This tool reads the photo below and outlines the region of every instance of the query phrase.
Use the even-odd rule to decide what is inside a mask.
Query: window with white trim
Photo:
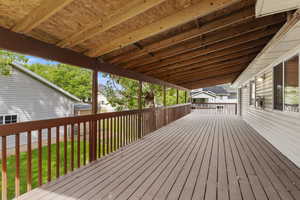
[[[18,119],[18,116],[16,115],[0,115],[0,125],[7,124],[17,123]]]
[[[299,95],[299,59],[298,55],[297,55],[286,61],[274,67],[273,72],[273,87],[274,109],[278,110],[282,110],[290,112],[299,112],[299,100],[300,102]]]

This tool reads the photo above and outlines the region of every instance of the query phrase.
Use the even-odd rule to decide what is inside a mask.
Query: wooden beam
[[[176,93],[176,104],[179,104],[179,90],[177,88]]]
[[[130,0],[126,5],[110,15],[102,19],[96,21],[96,22],[89,25],[85,28],[71,36],[68,37],[64,40],[58,43],[58,46],[65,47],[72,47],[85,41],[118,25],[154,7],[167,0]]]
[[[228,40],[209,46],[202,48],[186,53],[178,55],[177,56],[168,58],[160,62],[155,63],[146,66],[153,67],[158,66],[162,68],[163,69],[165,69],[161,67],[168,65],[167,64],[172,65],[170,64],[179,62],[205,55],[215,52],[220,51],[224,49],[228,49],[238,47],[244,48],[248,46],[248,45],[252,45],[257,42],[258,44],[261,43],[268,42],[271,38],[271,37],[275,32],[268,35],[263,34],[259,36],[260,35],[255,35],[251,34],[242,37],[238,39],[232,39]],[[162,65],[159,64],[161,63]]]
[[[35,56],[50,60],[58,61],[59,62],[81,67],[93,70],[97,70],[102,72],[109,73],[116,75],[152,83],[160,85],[165,85],[179,89],[186,90],[185,88],[169,83],[157,79],[140,73],[129,70],[124,69],[116,65],[107,63],[103,63],[94,58],[91,58],[82,54],[73,51],[68,49],[64,49],[51,44],[46,43],[18,33],[13,32],[7,29],[0,27],[0,47],[7,50],[17,52],[23,54]]]
[[[95,49],[90,50],[86,55],[94,57],[103,55],[112,51],[123,47],[151,36],[162,32],[174,27],[182,24],[194,19],[211,13],[221,9],[228,6],[232,4],[241,1],[239,0],[213,0],[215,1],[207,0],[202,0],[200,2],[179,11],[151,24],[145,26],[139,29],[129,33],[110,42],[108,44]]]
[[[12,29],[12,31],[16,32],[27,33],[31,31],[59,11],[69,4],[75,0],[43,0],[38,8],[32,10],[28,15],[15,25]]]
[[[221,62],[209,65],[205,65],[185,72],[182,72],[175,74],[163,77],[162,79],[164,80],[173,81],[185,79],[187,79],[194,76],[199,76],[197,75],[205,73],[210,72],[208,71],[212,69],[213,70],[217,68],[227,67],[231,67],[231,66],[247,64],[253,60],[256,55],[257,54],[253,54],[246,57],[242,57],[235,59],[227,61],[221,61]]]
[[[194,76],[190,78],[178,81],[176,83],[184,85],[185,84],[193,83],[199,80],[206,79],[212,77],[219,76],[223,76],[225,74],[240,72],[244,70],[247,66],[247,65],[243,64],[245,65],[238,65],[227,68],[215,69],[197,76]]]
[[[134,51],[127,52],[117,57],[108,60],[108,62],[113,63],[124,63],[142,56],[148,54],[149,52],[153,52],[179,43],[209,33],[229,26],[233,24],[244,22],[254,17],[255,16],[255,12],[253,7],[249,7],[251,8],[246,8],[239,11],[228,16],[222,17],[224,18],[214,20],[203,25],[198,28],[193,29],[179,34],[161,41],[146,46],[142,49],[132,50]]]
[[[157,67],[148,67],[142,71],[139,67],[138,72],[142,72],[148,75],[151,75],[168,71],[169,70],[180,68],[185,66],[190,65],[197,63],[203,62],[208,60],[225,56],[240,52],[246,50],[251,49],[257,47],[261,47],[261,48],[269,41],[264,39],[265,40],[252,41],[244,44],[231,47],[223,50],[210,53],[206,55],[201,55],[197,57],[191,58],[187,57],[187,60],[175,63],[176,64],[170,63],[170,64],[165,66],[165,65],[161,66],[158,62]]]
[[[266,20],[261,20],[263,19],[253,21],[250,23],[234,27],[234,28],[231,27],[226,29],[215,32],[214,33],[198,39],[191,40],[180,45],[177,45],[171,48],[171,47],[163,51],[157,52],[154,57],[144,57],[122,64],[122,66],[129,69],[133,69],[141,67],[141,66],[149,64],[174,56],[196,49],[210,45],[216,44],[216,43],[231,39],[237,38],[248,34],[249,36],[252,32],[253,35],[263,31],[265,28],[270,27],[277,32],[282,25],[285,19],[280,17],[276,16],[277,18],[272,16]]]
[[[220,76],[211,77],[209,78],[196,81],[193,83],[185,84],[184,86],[191,89],[194,89],[202,87],[207,87],[221,84],[233,82],[231,81],[235,79],[234,78],[240,74],[240,72],[235,72],[237,73],[232,73]]]
[[[231,54],[226,55],[211,59],[210,59],[206,61],[192,64],[183,66],[184,67],[174,68],[164,72],[159,73],[158,72],[156,77],[161,78],[163,78],[167,76],[171,76],[175,74],[184,73],[189,71],[190,70],[196,69],[214,64],[222,62],[224,62],[239,58],[241,58],[245,59],[245,55],[246,56],[250,57],[250,55],[257,55],[257,54],[263,47],[264,46],[260,46],[258,47],[257,47],[245,50],[240,52],[236,52]]]

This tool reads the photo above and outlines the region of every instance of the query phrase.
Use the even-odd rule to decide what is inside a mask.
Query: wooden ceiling
[[[255,18],[255,0],[134,0],[130,1],[118,0],[30,0],[22,1],[0,0],[0,26],[6,30],[23,35],[53,46],[61,52],[65,49],[82,56],[82,60],[94,59],[106,65],[98,64],[98,70],[119,75],[135,74],[128,77],[146,80],[158,80],[178,86],[191,89],[226,83],[234,81],[269,41],[278,31],[286,21],[286,14],[279,14],[261,18]],[[32,54],[60,61],[65,59],[55,57],[53,50],[46,51],[54,56],[47,56],[38,53],[38,51],[28,50],[28,54]],[[0,39],[0,47],[18,51],[18,47],[11,48]],[[84,62],[80,62],[79,66],[90,68],[92,66],[84,66]],[[22,48],[22,53],[27,53],[26,49]],[[71,61],[67,63],[77,64]]]

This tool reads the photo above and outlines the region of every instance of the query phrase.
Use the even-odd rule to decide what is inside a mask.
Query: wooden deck
[[[20,199],[40,200],[49,199],[123,199],[168,199],[173,200],[178,199],[187,200],[191,199],[198,200],[255,200],[295,200],[300,199],[300,170],[290,161],[265,140],[242,120],[234,116],[202,115],[195,112],[162,128],[147,136],[143,139],[97,161],[79,169],[57,180],[23,195]]]

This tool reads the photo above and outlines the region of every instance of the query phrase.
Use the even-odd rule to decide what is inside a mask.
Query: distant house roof
[[[36,80],[49,87],[59,92],[69,98],[77,102],[81,102],[81,100],[75,96],[66,91],[59,87],[42,77],[28,69],[22,65],[16,62],[13,62],[11,65],[12,67],[17,69],[22,72],[28,75]]]
[[[210,96],[214,98],[216,97],[215,93],[213,93],[209,91],[199,91],[191,94],[192,98],[200,98],[198,96],[202,94],[204,94]]]
[[[212,86],[214,87],[203,88],[203,91],[209,91],[215,93],[217,95],[225,94],[226,95],[229,93],[224,87],[220,86]]]

